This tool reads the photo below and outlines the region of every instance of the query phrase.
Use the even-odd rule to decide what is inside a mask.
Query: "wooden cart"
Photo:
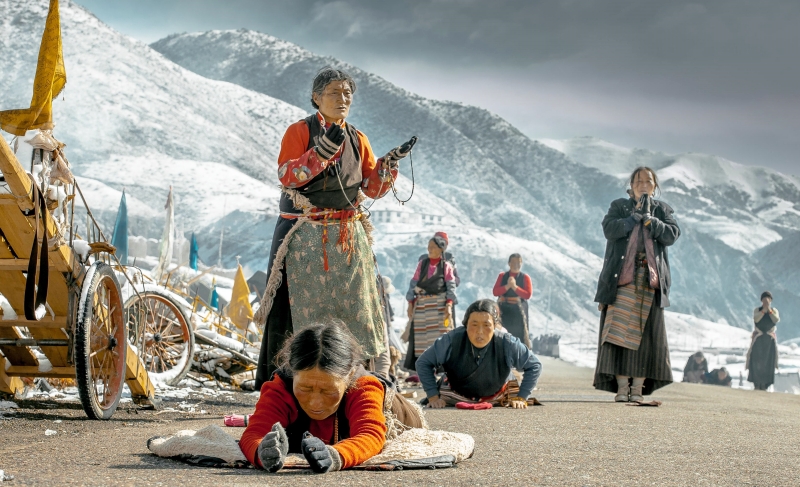
[[[94,231],[87,228],[86,238],[91,248],[88,257],[75,251],[72,221],[74,213],[74,198],[68,217],[70,221],[68,238],[59,232],[47,208],[40,208],[37,220],[34,202],[33,182],[4,139],[0,136],[0,170],[4,179],[4,192],[0,192],[0,292],[10,303],[17,315],[14,320],[0,318],[0,393],[12,394],[18,392],[21,386],[20,377],[75,378],[84,410],[91,419],[109,419],[117,408],[123,391],[123,384],[128,384],[134,403],[155,406],[154,389],[138,350],[130,345],[127,322],[124,315],[118,275],[129,277],[113,255],[114,250],[105,240],[98,228]],[[39,320],[25,319],[24,307],[27,272],[37,224],[44,243],[48,248],[48,272],[47,313]],[[42,363],[42,356],[49,360],[51,367]]]

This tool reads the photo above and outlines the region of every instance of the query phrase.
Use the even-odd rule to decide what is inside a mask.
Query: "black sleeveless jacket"
[[[516,297],[526,301],[519,296],[513,289],[508,289],[504,295],[503,293],[503,297]],[[524,284],[525,280],[526,274],[520,271],[515,278],[519,285],[520,283]],[[511,274],[508,270],[503,276],[501,283],[503,286],[507,285],[509,279]]]
[[[451,342],[451,350],[449,358],[443,365],[448,380],[452,389],[460,395],[476,400],[483,397],[491,396],[499,392],[506,383],[511,370],[505,358],[503,332],[495,331],[492,341],[482,349],[474,349],[463,326],[450,332]],[[475,363],[477,355],[481,357],[480,364]]]
[[[358,136],[355,127],[348,123],[345,127],[345,139],[340,161],[336,164],[331,165],[298,190],[302,194],[308,198],[316,208],[351,209],[351,204],[354,204],[362,183],[362,175]],[[305,119],[309,132],[308,150],[318,145],[320,137],[325,133],[325,129],[320,122],[316,113]]]
[[[428,277],[427,276],[428,269],[430,265],[430,258],[426,257],[420,262],[420,278],[416,286],[422,289],[426,294],[435,295],[446,293],[446,285],[444,277],[444,259],[441,259],[439,263],[436,267],[436,271],[432,276]]]

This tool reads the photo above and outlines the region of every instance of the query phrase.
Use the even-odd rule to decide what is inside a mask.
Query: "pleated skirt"
[[[595,389],[616,393],[618,389],[616,379],[617,375],[633,377],[645,377],[643,395],[650,395],[656,390],[673,382],[663,309],[660,305],[660,293],[656,292],[642,335],[638,350],[633,350],[602,341],[603,327],[606,320],[606,310],[601,311],[597,361],[594,379],[594,385]]]

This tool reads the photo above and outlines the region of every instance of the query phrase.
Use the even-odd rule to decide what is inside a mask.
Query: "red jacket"
[[[310,136],[308,126],[303,119],[289,126],[282,140],[278,161],[279,168],[278,173],[280,182],[284,187],[299,188],[311,182],[314,177],[321,173],[326,166],[327,162],[320,159],[314,149],[307,150]],[[391,184],[380,180],[378,173],[381,166],[382,158],[377,161],[367,137],[361,132],[357,130],[363,181],[362,190],[367,197],[374,199],[384,196],[391,189]],[[297,179],[295,169],[305,168],[309,174],[302,181]],[[397,169],[391,170],[393,178],[397,178]],[[317,113],[320,123],[324,126],[324,119]],[[337,158],[341,154],[342,148],[333,158]],[[305,174],[303,170],[298,172]]]
[[[526,273],[524,282],[517,282],[516,294],[521,298],[526,300],[531,298],[532,294],[532,283],[530,278]],[[493,295],[497,297],[504,295],[508,290],[502,284],[502,280],[505,272],[499,273],[499,275],[493,289]],[[518,273],[511,273],[511,276],[517,278]]]
[[[383,412],[384,388],[380,381],[374,377],[367,375],[356,380],[355,386],[347,391],[342,400],[345,404],[345,414],[348,419],[351,437],[333,445],[341,457],[343,468],[353,467],[378,454],[384,446],[386,431],[385,417]],[[260,465],[257,461],[257,449],[264,436],[271,431],[272,426],[278,421],[285,429],[298,418],[298,412],[294,396],[287,390],[287,386],[276,374],[271,381],[265,382],[262,387],[260,397],[254,413],[250,416],[248,425],[240,440],[240,448],[248,460],[255,465]],[[309,432],[326,444],[330,444],[334,436],[334,415],[321,421],[311,420]]]

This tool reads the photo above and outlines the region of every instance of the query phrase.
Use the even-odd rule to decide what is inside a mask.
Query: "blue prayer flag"
[[[122,265],[127,265],[128,259],[128,218],[125,191],[123,190],[116,219],[113,233],[111,243],[116,249],[116,255]]]
[[[194,270],[198,270],[198,257],[199,249],[195,234],[193,232],[191,238],[190,251],[189,262],[190,268]]]

